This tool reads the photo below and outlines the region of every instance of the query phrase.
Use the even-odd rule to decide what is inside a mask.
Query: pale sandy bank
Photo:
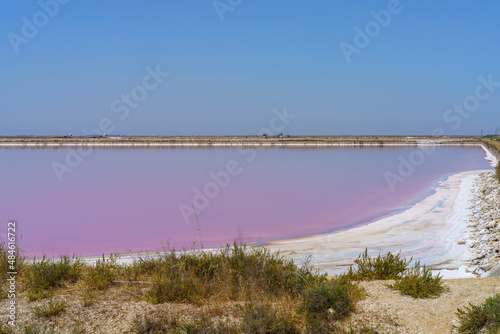
[[[318,235],[297,239],[276,241],[268,243],[267,247],[274,251],[279,251],[282,255],[291,257],[299,263],[311,255],[310,263],[323,272],[334,274],[345,272],[354,259],[367,247],[370,255],[384,254],[390,251],[394,253],[401,251],[401,255],[407,258],[411,257],[415,260],[420,260],[422,264],[431,265],[446,278],[475,277],[466,268],[472,256],[467,245],[462,242],[467,226],[472,196],[472,186],[479,173],[485,171],[470,171],[454,174],[440,182],[436,188],[434,193],[403,212],[382,219],[372,223],[345,231],[330,234]]]

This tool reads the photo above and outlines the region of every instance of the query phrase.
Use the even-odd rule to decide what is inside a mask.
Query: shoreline
[[[468,228],[463,242],[469,247],[472,256],[471,265],[475,274],[482,277],[500,277],[500,200],[500,185],[494,176],[494,172],[480,174],[478,182],[474,185],[474,189],[470,215],[468,221]]]
[[[286,257],[292,258],[298,265],[307,264],[322,272],[332,275],[340,274],[348,270],[354,259],[367,248],[370,256],[374,256],[388,252],[397,253],[401,250],[401,256],[418,260],[423,264],[433,267],[433,272],[441,274],[444,279],[471,278],[489,276],[489,272],[478,272],[477,268],[484,267],[473,262],[478,257],[470,242],[465,241],[471,235],[470,224],[473,213],[471,204],[476,195],[475,190],[481,176],[493,172],[490,170],[476,170],[452,174],[438,182],[435,192],[405,210],[367,224],[340,231],[297,238],[272,241],[259,245]],[[141,257],[157,256],[156,251],[122,254],[118,263],[130,263]],[[89,256],[80,258],[89,264],[102,256]],[[207,252],[217,251],[221,248],[207,248],[202,250],[191,250]],[[498,262],[498,271],[500,277],[500,262]],[[500,223],[498,234],[500,238]],[[491,257],[484,257],[485,261]]]
[[[388,252],[397,253],[401,250],[401,256],[418,260],[423,264],[431,266],[445,278],[459,278],[476,277],[469,268],[474,256],[463,240],[469,222],[470,204],[473,197],[473,187],[480,174],[491,170],[481,170],[456,173],[439,182],[434,194],[430,195],[406,210],[365,225],[334,233],[310,236],[302,238],[268,242],[265,247],[273,251],[279,251],[281,255],[293,258],[297,263],[301,263],[311,254],[310,264],[322,272],[326,272],[330,275],[345,272],[357,257],[367,248],[370,256],[374,256]]]
[[[500,242],[495,243],[499,252],[487,248],[486,255],[478,254],[478,249],[474,249],[482,240],[471,232],[473,216],[482,213],[482,206],[473,207],[478,200],[478,190],[481,176],[494,173],[490,170],[476,170],[451,174],[437,181],[437,186],[433,187],[434,193],[425,197],[402,211],[398,211],[366,224],[356,226],[349,229],[291,239],[275,240],[255,245],[265,247],[272,251],[278,251],[281,255],[292,258],[299,265],[308,263],[320,271],[331,275],[345,272],[357,257],[367,248],[371,257],[389,252],[396,253],[401,252],[402,257],[417,259],[423,264],[433,267],[433,271],[440,273],[445,279],[490,276],[490,270],[495,273],[490,277],[500,277]],[[160,253],[147,251],[121,254],[119,263],[129,263],[141,257],[156,256]],[[485,152],[485,158],[494,167],[499,160],[483,145],[479,145]],[[85,256],[81,258],[86,262],[93,262],[101,256]],[[498,220],[498,234],[493,240],[500,241],[500,219]],[[217,251],[221,248],[207,248],[193,251]],[[485,184],[492,182],[483,178],[481,192]],[[481,249],[486,249],[483,241]],[[473,242],[468,241],[472,236]],[[492,259],[496,262],[491,264]]]
[[[478,189],[483,190],[485,183],[492,183],[484,176],[493,174],[492,170],[475,170],[452,174],[438,181],[433,193],[406,209],[369,223],[344,230],[290,239],[276,240],[256,245],[264,247],[283,256],[291,258],[299,265],[307,264],[322,272],[332,275],[340,274],[348,270],[354,259],[367,248],[370,256],[381,254],[401,252],[402,257],[420,260],[422,264],[433,267],[433,271],[442,275],[444,279],[483,277],[489,277],[491,272],[497,272],[492,277],[500,277],[500,252],[490,249],[484,251],[489,239],[481,241],[471,229],[474,215],[481,213],[482,207],[473,205],[478,201]],[[119,263],[130,263],[141,257],[156,257],[160,252],[135,252],[120,255]],[[82,256],[82,260],[90,264],[103,256]],[[214,252],[221,248],[207,248],[186,251]],[[493,166],[496,162],[494,156],[488,154],[486,158]],[[500,240],[500,221],[496,241]],[[476,232],[484,232],[484,229],[476,228]],[[487,254],[483,256],[480,249]],[[483,247],[477,248],[480,243]],[[492,265],[485,266],[486,262]],[[500,251],[500,241],[498,247]]]

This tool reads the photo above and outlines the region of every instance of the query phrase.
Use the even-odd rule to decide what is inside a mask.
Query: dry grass
[[[205,252],[201,251],[185,252],[167,251],[154,257],[141,258],[129,265],[117,265],[117,255],[104,257],[89,265],[74,257],[63,256],[59,259],[42,259],[27,263],[19,276],[19,281],[24,288],[24,294],[18,294],[35,305],[30,307],[33,319],[25,324],[36,331],[44,328],[50,319],[64,317],[66,313],[74,314],[75,310],[83,314],[101,308],[107,299],[121,305],[132,303],[155,305],[186,305],[193,311],[191,317],[179,317],[159,318],[143,313],[141,317],[130,322],[127,330],[139,333],[159,332],[186,333],[237,333],[241,332],[302,333],[311,328],[330,328],[337,321],[345,318],[351,313],[361,294],[357,284],[346,278],[331,278],[314,273],[307,266],[299,267],[290,259],[285,258],[262,247],[252,247],[234,244],[216,252]],[[144,281],[126,281],[139,278]]]
[[[69,270],[78,260],[46,260],[43,265],[28,264],[19,277],[21,283],[34,282],[33,277],[55,278],[51,284],[41,284],[53,298],[29,303],[26,291],[18,294],[18,308],[19,322],[15,333],[253,333],[430,333],[451,332],[453,321],[458,325],[457,309],[467,306],[469,302],[478,304],[491,295],[491,285],[500,284],[499,280],[469,280],[459,287],[452,281],[449,291],[434,299],[421,300],[401,295],[389,289],[383,281],[355,282],[347,276],[330,278],[299,267],[289,260],[259,248],[234,245],[216,253],[186,252],[166,252],[155,258],[142,258],[129,265],[118,265],[113,259],[103,258],[98,265],[81,265],[78,270]],[[0,321],[6,321],[7,299],[0,302]],[[165,298],[161,303],[151,304],[151,295]],[[158,286],[166,283],[174,292],[159,291]],[[55,274],[78,271],[78,276]],[[139,277],[141,282],[127,281]],[[28,272],[36,270],[39,276]],[[489,286],[488,294],[483,290]],[[1,328],[7,332],[10,327]]]

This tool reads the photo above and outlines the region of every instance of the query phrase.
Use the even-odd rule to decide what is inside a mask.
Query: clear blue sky
[[[61,0],[56,13],[46,14],[38,1],[5,1],[0,14],[0,135],[33,134],[77,134],[99,127],[100,120],[109,119],[114,127],[113,133],[136,135],[252,135],[269,126],[273,108],[284,109],[296,115],[283,132],[293,134],[430,134],[439,127],[447,134],[479,134],[481,128],[492,133],[500,124],[500,2],[492,0],[478,1],[401,0],[399,6],[386,1],[319,0],[315,1],[220,0],[217,8],[231,8],[219,15],[212,1],[177,1]],[[140,93],[148,67],[170,73],[157,87],[146,92],[148,96],[125,114],[122,94]],[[355,47],[355,27],[372,29],[369,45],[361,45],[347,62],[340,46],[342,42]],[[466,117],[447,109],[466,100],[470,103],[479,102]],[[388,24],[375,23],[371,11],[379,12],[390,7],[394,11]],[[490,74],[498,86],[480,88],[481,100],[474,98],[479,76],[487,79]],[[47,11],[56,11],[53,0],[41,0],[51,5]],[[28,27],[32,24],[39,30],[35,33]]]

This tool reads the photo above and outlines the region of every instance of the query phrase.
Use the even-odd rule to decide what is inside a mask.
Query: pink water
[[[63,150],[0,150],[0,221],[5,225],[0,231],[4,241],[8,220],[17,220],[21,237],[20,245],[28,256],[40,255],[57,256],[63,254],[92,255],[114,252],[157,250],[166,244],[177,249],[200,246],[200,236],[205,247],[215,247],[238,241],[252,243],[330,232],[369,222],[399,210],[431,193],[433,187],[439,179],[456,172],[490,168],[480,148],[437,148],[404,182],[397,184],[394,193],[389,187],[384,176],[385,171],[397,172],[399,155],[407,158],[415,148],[400,148],[358,149],[269,149],[258,151],[253,161],[246,161],[251,156],[235,149],[95,150],[59,182],[51,166],[54,161],[64,162],[67,152]],[[213,181],[208,172],[222,172],[233,159],[239,166],[241,173],[230,177],[226,188],[210,188],[214,193],[197,203],[198,224],[194,215],[185,220],[179,209],[179,204],[191,208],[196,188],[203,192],[205,186]]]

